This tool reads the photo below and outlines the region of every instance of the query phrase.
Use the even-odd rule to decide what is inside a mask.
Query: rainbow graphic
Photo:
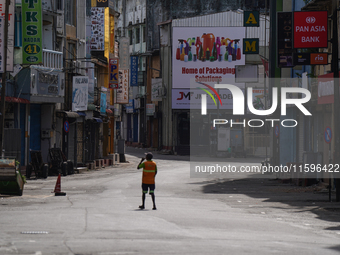
[[[214,88],[207,84],[199,82],[196,83],[198,83],[205,86],[211,90],[217,97],[219,101],[221,106],[222,106],[222,102],[220,97],[216,90]],[[214,97],[211,92],[204,88],[197,87],[197,88],[202,90],[206,92],[213,100],[215,104],[216,107],[217,105],[217,103]]]

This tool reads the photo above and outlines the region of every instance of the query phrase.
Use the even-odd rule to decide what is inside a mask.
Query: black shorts
[[[146,184],[142,183],[142,189],[144,194],[147,194],[148,192],[148,190],[150,190],[149,193],[150,194],[154,193],[155,188],[155,184]]]

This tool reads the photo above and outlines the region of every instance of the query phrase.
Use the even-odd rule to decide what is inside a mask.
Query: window
[[[131,46],[133,43],[133,35],[132,30],[128,30],[128,34],[130,43]]]
[[[140,42],[140,28],[138,28],[140,27],[136,28],[136,44],[139,44]]]
[[[74,4],[74,0],[68,0],[66,1],[65,2],[65,12],[66,24],[75,26]]]
[[[59,10],[63,10],[63,8],[62,4],[63,0],[56,0],[56,9]]]

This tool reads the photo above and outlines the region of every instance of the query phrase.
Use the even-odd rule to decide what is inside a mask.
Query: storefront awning
[[[6,102],[19,103],[29,104],[30,102],[29,100],[20,98],[12,97],[5,97],[5,100]],[[1,98],[0,96],[0,100],[1,102]]]
[[[92,119],[99,123],[102,123],[103,122],[102,119],[98,118],[93,117],[95,118]]]
[[[84,112],[78,112],[76,113],[80,116],[82,116],[86,117],[86,113]]]
[[[57,113],[56,111],[56,116],[60,118],[78,118],[80,115],[78,113],[69,111],[58,111]]]

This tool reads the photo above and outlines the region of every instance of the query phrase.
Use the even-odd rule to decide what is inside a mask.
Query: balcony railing
[[[44,67],[51,68],[62,69],[63,67],[63,54],[64,53],[51,50],[43,49],[43,61]]]

